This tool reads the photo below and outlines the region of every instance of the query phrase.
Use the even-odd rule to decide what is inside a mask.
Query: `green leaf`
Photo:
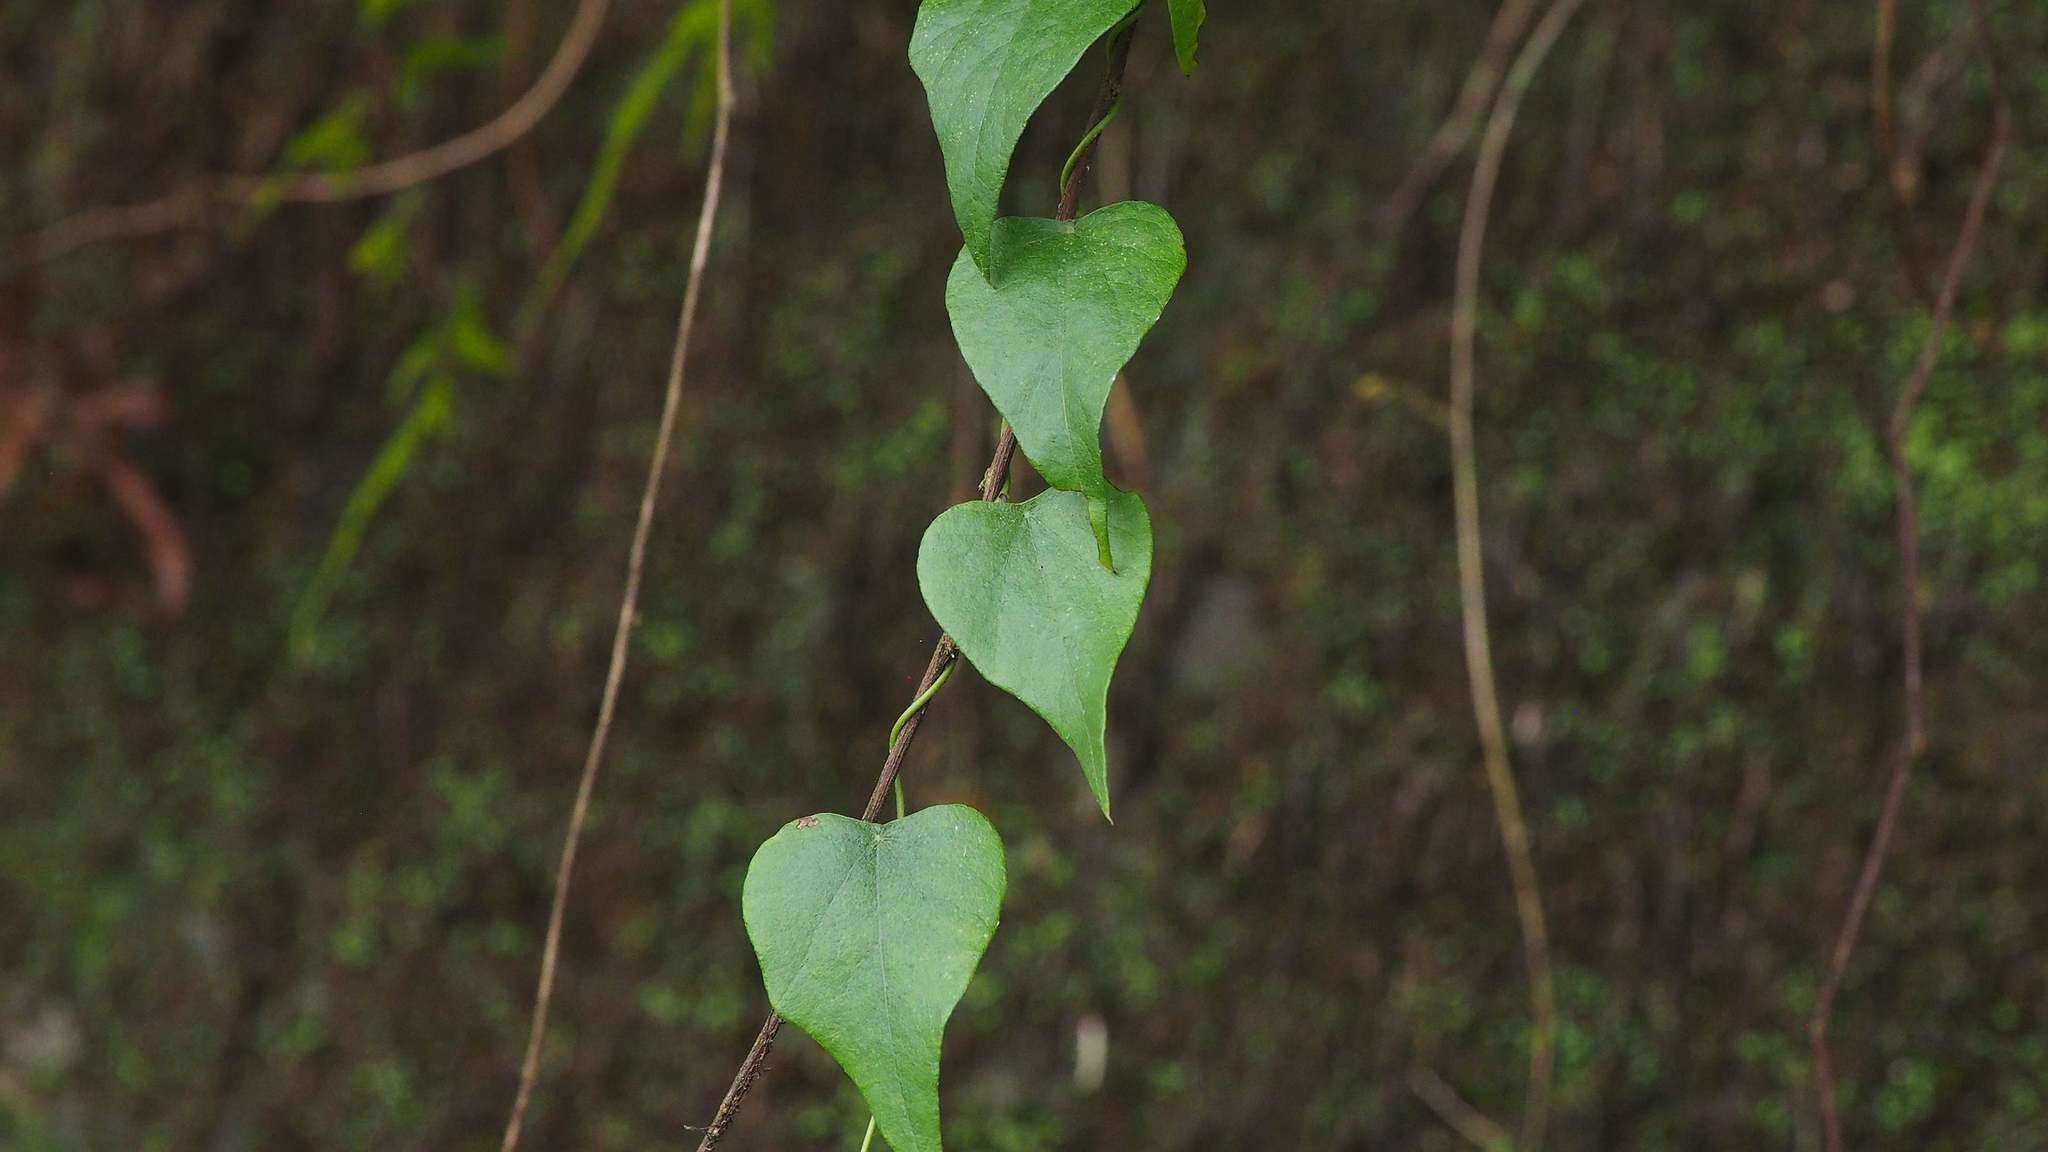
[[[940,1152],[938,1085],[942,1032],[995,929],[1007,880],[1002,845],[989,822],[971,807],[943,804],[881,826],[827,813],[786,824],[756,852],[743,885],[743,914],[774,1010],[815,1038],[855,1080],[890,1147],[898,1152]]]
[[[1105,498],[1112,490],[1104,476],[1099,434],[1102,416],[1114,379],[1160,316],[1186,265],[1185,249],[1178,227],[1164,209],[1138,201],[1106,206],[1075,222],[1006,217],[995,224],[1003,261],[1002,279],[993,286],[978,276],[965,252],[954,265],[946,301],[957,341],[978,382],[1015,431],[1022,450],[1051,486]]]
[[[305,169],[344,173],[360,167],[369,160],[373,150],[365,132],[370,102],[366,93],[357,92],[349,95],[334,109],[290,139],[283,149],[283,167],[290,169]]]
[[[604,142],[561,240],[551,252],[522,309],[521,327],[534,323],[537,311],[547,306],[597,232],[609,208],[628,159],[658,107],[662,96],[698,47],[711,43],[716,34],[717,9],[709,4],[697,3],[679,7],[671,18],[662,46],[643,64],[608,117]]]
[[[1196,56],[1200,30],[1206,19],[1206,0],[1168,0],[1176,54],[1183,73],[1191,75],[1197,64]]]
[[[1099,564],[1085,496],[1050,490],[1020,505],[976,501],[947,510],[927,529],[918,558],[919,582],[929,609],[983,676],[1036,711],[1073,750],[1106,817],[1109,813],[1105,732],[1108,689],[1117,660],[1131,633],[1151,575],[1152,535],[1148,512],[1139,496],[1112,489],[1106,498],[1111,510],[1109,530],[1119,566],[1112,573]]]
[[[388,288],[403,277],[410,244],[410,229],[415,215],[416,199],[407,199],[384,213],[360,235],[349,251],[348,264],[354,273]]]
[[[499,378],[508,378],[515,369],[515,353],[492,331],[480,298],[473,289],[465,287],[459,295],[446,327],[448,350],[458,364],[478,373]]]
[[[473,72],[497,66],[504,56],[504,39],[496,36],[427,35],[416,38],[408,45],[401,69],[398,91],[401,104],[414,104],[423,96],[432,81],[450,72]]]
[[[926,87],[933,122],[943,152],[955,213],[973,259],[986,275],[992,275],[991,234],[1012,153],[1031,115],[1096,41],[1135,7],[1135,0],[923,0],[909,47],[911,65]]]
[[[372,29],[380,28],[397,13],[412,4],[415,0],[361,0],[359,7],[359,21],[362,26]]]

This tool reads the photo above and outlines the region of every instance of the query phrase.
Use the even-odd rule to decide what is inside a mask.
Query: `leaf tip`
[[[996,282],[998,226],[999,219],[982,220],[962,216],[960,221],[965,249],[976,270],[986,284],[993,288]]]
[[[1106,756],[1099,755],[1092,760],[1084,763],[1085,773],[1092,793],[1107,823],[1114,825],[1115,821],[1111,811],[1111,801],[1108,787]]]
[[[1169,0],[1169,15],[1176,54],[1182,73],[1191,77],[1197,66],[1200,33],[1206,20],[1206,0]]]

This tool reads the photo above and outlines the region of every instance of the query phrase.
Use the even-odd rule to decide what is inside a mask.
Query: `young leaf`
[[[1023,452],[1052,487],[1104,497],[1112,491],[1103,475],[1099,428],[1113,381],[1163,311],[1187,263],[1182,236],[1170,215],[1155,205],[1136,201],[1112,204],[1073,222],[1009,217],[995,222],[1004,271],[994,286],[978,275],[965,252],[955,264],[948,284],[947,304],[956,338],[976,379],[1014,429]]]
[[[976,502],[950,508],[927,529],[918,558],[919,583],[929,609],[983,676],[1036,711],[1073,750],[1106,817],[1110,814],[1105,742],[1107,693],[1114,667],[1132,631],[1151,573],[1152,534],[1148,513],[1139,496],[1111,489],[1109,530],[1118,566],[1113,572],[1100,565],[1085,496],[1052,490],[1019,505]]]
[[[910,45],[910,63],[926,88],[935,131],[939,137],[956,216],[975,265],[992,277],[991,233],[1011,155],[1030,116],[1080,59],[1086,49],[1135,7],[1136,0],[923,0]]]
[[[1169,0],[1169,6],[1175,49],[1181,69],[1186,74],[1192,75],[1197,63],[1196,56],[1200,30],[1206,18],[1206,0]]]
[[[756,852],[743,885],[743,915],[774,1010],[815,1038],[842,1066],[862,1092],[883,1136],[895,1152],[940,1152],[938,1084],[942,1031],[997,926],[1006,877],[1002,844],[989,822],[971,807],[942,804],[881,826],[827,813],[788,823]]]

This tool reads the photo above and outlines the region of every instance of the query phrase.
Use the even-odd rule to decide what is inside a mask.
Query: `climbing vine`
[[[1186,266],[1183,238],[1171,215],[1156,205],[1125,201],[1080,216],[1078,194],[1096,138],[1121,106],[1121,78],[1144,0],[923,0],[909,47],[910,63],[924,85],[964,246],[947,284],[945,304],[964,359],[1005,423],[979,499],[945,511],[926,530],[916,565],[924,601],[944,632],[914,699],[892,734],[889,756],[861,820],[825,813],[789,822],[758,850],[745,877],[741,909],[773,1010],[699,1147],[708,1150],[724,1135],[785,1019],[812,1035],[851,1077],[873,1113],[869,1128],[899,1152],[937,1152],[941,1145],[938,1086],[942,1031],[996,930],[1006,879],[1002,842],[989,821],[971,808],[951,804],[905,814],[899,771],[925,710],[961,657],[1037,713],[1070,748],[1105,818],[1110,813],[1106,694],[1149,584],[1154,534],[1144,499],[1111,485],[1104,472],[1099,429],[1113,382],[1162,313]],[[1109,63],[1089,126],[1061,171],[1058,209],[1052,218],[1004,217],[997,212],[1016,145],[1033,113],[1099,43]],[[1175,57],[1191,71],[1204,10],[1201,0],[1169,0]],[[1050,488],[1022,504],[1007,501],[1010,458],[1019,447]],[[893,788],[898,818],[876,822]]]

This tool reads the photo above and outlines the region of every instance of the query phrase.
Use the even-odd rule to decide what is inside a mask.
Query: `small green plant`
[[[1078,192],[1095,139],[1120,105],[1120,79],[1143,0],[923,0],[910,45],[910,63],[925,85],[964,247],[947,284],[946,305],[964,358],[1005,423],[980,499],[948,510],[928,527],[916,565],[924,601],[945,632],[917,695],[892,734],[890,753],[862,821],[824,813],[789,822],[755,854],[743,890],[743,914],[774,1010],[700,1147],[719,1141],[784,1019],[807,1031],[841,1064],[868,1102],[875,1131],[897,1152],[937,1152],[941,1147],[938,1086],[942,1031],[994,933],[1006,881],[1001,838],[977,811],[953,804],[905,814],[898,771],[924,711],[960,656],[1043,718],[1071,749],[1104,816],[1111,810],[1106,735],[1108,687],[1150,582],[1152,522],[1142,497],[1117,488],[1105,477],[1099,431],[1112,383],[1162,313],[1186,266],[1182,235],[1167,211],[1148,203],[1117,203],[1078,217]],[[1052,219],[997,216],[1014,148],[1034,112],[1098,42],[1110,60],[1093,119],[1061,174],[1059,210]],[[1170,0],[1175,56],[1192,70],[1202,0]],[[1006,501],[1010,456],[1019,447],[1051,488],[1021,505]],[[898,819],[875,823],[893,786]]]

